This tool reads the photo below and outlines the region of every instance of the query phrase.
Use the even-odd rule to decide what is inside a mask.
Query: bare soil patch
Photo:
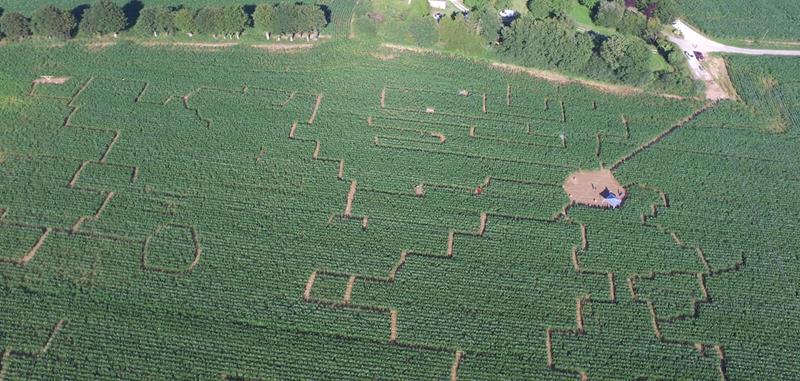
[[[391,311],[390,309],[390,337],[389,339],[390,343],[396,343],[398,338],[398,332],[397,325],[398,315],[397,310],[392,309]]]
[[[141,43],[141,45],[147,47],[172,46],[177,47],[184,47],[202,49],[219,49],[231,47],[239,45],[239,43],[235,42],[206,43],[177,42],[146,41]]]
[[[642,89],[634,87],[610,84],[585,79],[575,78],[571,78],[556,72],[530,68],[509,64],[494,62],[489,66],[504,71],[514,73],[524,73],[530,76],[559,84],[564,84],[577,83],[594,89],[602,92],[624,96],[640,94],[646,93],[670,99],[675,99],[682,100],[686,98],[679,95],[664,93],[650,93]]]
[[[424,185],[425,184],[419,184],[414,187],[415,196],[420,197],[424,197],[426,192]]]
[[[347,195],[346,204],[345,209],[343,214],[346,219],[352,217],[353,202],[357,191],[357,183],[354,179],[351,183],[349,191]]]
[[[309,119],[307,123],[310,125],[315,121],[320,105],[324,96],[321,92],[320,94],[317,95],[316,99],[315,104],[313,107],[312,114]]]
[[[294,52],[313,48],[314,44],[310,43],[294,44],[279,44],[262,44],[250,45],[252,47],[270,52]]]
[[[65,83],[72,77],[63,77],[45,76],[41,76],[33,81],[33,84],[53,84],[60,85]]]
[[[572,173],[567,177],[563,185],[565,191],[572,202],[595,207],[610,208],[609,204],[603,201],[604,199],[600,194],[606,188],[618,196],[621,200],[625,199],[627,195],[625,190],[615,178],[612,172],[608,169],[601,169],[590,171],[580,171]]]
[[[105,42],[100,42],[90,43],[86,45],[86,47],[89,51],[96,52],[101,51],[111,46],[117,45],[117,41],[103,41]]]
[[[706,61],[704,66],[713,79],[709,81],[705,81],[706,85],[706,99],[710,100],[733,99],[737,99],[738,95],[733,85],[728,73],[727,67],[724,60],[720,57],[709,57]]]
[[[569,78],[560,74],[554,72],[542,70],[527,68],[515,65],[499,63],[492,63],[491,67],[513,73],[524,73],[536,78],[542,79],[561,84],[567,84],[572,82]]]
[[[419,53],[426,53],[433,52],[433,49],[414,47],[409,46],[394,44],[385,43],[380,46],[390,49],[398,51],[405,51]]]

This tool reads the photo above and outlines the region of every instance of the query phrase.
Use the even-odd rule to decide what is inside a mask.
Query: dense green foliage
[[[117,33],[128,27],[128,23],[136,20],[131,29],[141,35],[157,37],[161,35],[170,35],[178,31],[191,35],[200,33],[214,37],[218,36],[239,38],[242,32],[254,25],[262,31],[289,34],[319,32],[328,22],[321,5],[312,5],[300,3],[270,3],[257,6],[252,16],[245,11],[245,7],[241,5],[211,6],[199,8],[154,6],[138,10],[133,19],[129,20],[121,7],[110,0],[101,0],[84,10],[81,18],[80,31],[88,35]],[[76,22],[70,11],[60,9],[52,5],[46,5],[33,13],[32,30],[37,35],[49,37],[71,37]],[[6,35],[15,39],[21,39],[31,34],[28,19],[18,12],[9,12],[5,17],[6,28],[10,31]],[[352,8],[345,10],[348,15],[352,12]]]
[[[7,38],[14,40],[19,40],[31,35],[30,22],[25,16],[18,12],[8,12],[0,16],[0,33]]]
[[[181,31],[190,34],[197,33],[197,25],[195,21],[195,12],[187,8],[183,8],[176,11],[174,16],[174,20],[176,28]]]
[[[538,19],[531,16],[525,16],[514,21],[510,27],[503,30],[502,43],[498,49],[501,54],[525,65],[533,67],[554,68],[570,73],[611,81],[619,81],[630,84],[645,85],[653,80],[654,76],[649,64],[652,55],[648,46],[641,38],[628,35],[615,35],[607,38],[599,39],[587,33],[575,30],[574,25],[567,20],[555,18]]]
[[[280,3],[275,7],[273,25],[267,25],[262,24],[261,27],[274,32],[292,34],[290,33],[309,32],[318,30],[324,26],[326,22],[324,13],[318,6],[303,4]]]
[[[135,26],[135,29],[141,33],[152,34],[157,37],[161,33],[174,33],[177,29],[175,18],[175,14],[170,9],[163,7],[148,7],[141,10]],[[183,23],[182,26],[187,27]]]
[[[600,56],[617,78],[625,82],[642,84],[650,81],[652,74],[647,64],[650,54],[648,46],[641,40],[636,38],[623,36],[613,36],[601,45]]]
[[[239,36],[244,29],[248,26],[249,21],[249,17],[244,11],[243,6],[226,6],[222,7],[206,7],[199,9],[194,17],[194,23],[199,33],[210,35],[216,35],[218,34],[231,36],[234,35]]]
[[[529,66],[536,67],[559,68],[575,72],[580,72],[588,62],[593,53],[594,43],[592,39],[588,34],[576,31],[570,22],[551,18],[539,19],[526,16],[514,22],[510,28],[504,30],[503,43],[499,49],[502,53],[510,56]]]
[[[102,35],[116,33],[124,29],[127,25],[128,21],[122,9],[111,0],[98,0],[85,10],[81,18],[80,25],[80,31],[90,35],[97,34]]]
[[[764,88],[778,89],[790,119],[800,111],[796,60],[734,59],[730,70],[745,101],[720,103],[616,168],[615,176],[628,187],[628,199],[618,211],[576,207],[556,219],[568,201],[560,183],[577,168],[609,167],[704,106],[701,101],[669,99],[642,93],[623,97],[572,84],[557,84],[490,69],[487,64],[433,54],[406,53],[340,40],[291,54],[269,53],[242,45],[217,51],[145,47],[125,41],[97,52],[71,41],[56,49],[36,41],[0,46],[0,351],[5,379],[450,379],[456,353],[458,380],[573,379],[582,371],[591,379],[793,379],[800,370],[797,359],[800,328],[798,235],[798,130],[795,123],[776,135],[762,118],[777,101],[758,90],[746,91],[741,78],[769,79]],[[32,84],[38,77],[70,76],[64,84]],[[396,311],[396,341],[390,341],[391,310]],[[310,276],[317,273],[308,301],[304,298]],[[345,214],[349,190],[354,189],[349,219]],[[585,330],[575,333],[579,308]],[[352,275],[350,303],[342,302]],[[548,341],[554,365],[548,368]],[[583,269],[576,272],[573,251]]]
[[[77,22],[71,12],[63,10],[51,5],[47,5],[33,12],[31,22],[32,30],[34,34],[51,38],[65,38],[70,37],[77,26]]]

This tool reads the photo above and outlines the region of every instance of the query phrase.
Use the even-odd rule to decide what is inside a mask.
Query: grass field
[[[226,49],[145,47],[125,41],[98,51],[73,42],[55,48],[38,41],[4,46],[0,58],[0,374],[1,379],[409,379],[564,380],[586,375],[592,379],[797,379],[800,336],[798,229],[800,185],[798,127],[788,123],[779,135],[767,121],[779,110],[746,94],[746,102],[714,104],[642,94],[614,95],[575,85],[561,85],[492,69],[486,64],[431,53],[417,54],[339,40],[289,54],[270,53],[242,45]],[[572,171],[608,167],[629,191],[624,206],[616,211],[570,206],[561,184]],[[798,115],[796,66],[787,64],[769,70],[784,97],[783,111]],[[762,61],[736,60],[731,69],[738,87]],[[31,83],[44,75],[71,77],[61,85]]]
[[[701,1],[685,0],[679,0],[682,16],[711,36],[733,40],[754,40],[758,43],[773,41],[800,41],[800,2],[793,0],[776,0],[757,2],[753,2],[746,0],[705,0]]]

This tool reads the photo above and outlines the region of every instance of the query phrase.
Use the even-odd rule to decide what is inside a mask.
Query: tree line
[[[473,7],[468,19],[459,14],[452,17],[452,21],[460,21],[475,34],[481,36],[490,50],[503,57],[526,66],[557,69],[568,73],[595,79],[614,81],[635,85],[651,84],[660,89],[680,89],[691,85],[691,80],[684,71],[675,69],[685,64],[681,51],[662,36],[660,32],[665,24],[671,23],[678,14],[675,0],[576,0],[579,4],[586,7],[594,24],[615,31],[606,35],[596,31],[586,31],[578,26],[568,13],[575,5],[573,0],[537,0],[527,2],[527,8],[512,17],[503,18],[499,16],[500,10],[513,6],[513,0],[465,0],[466,5]],[[654,52],[661,56],[671,69],[653,69]]]
[[[10,40],[20,40],[34,36],[49,38],[71,38],[81,35],[114,35],[126,29],[138,34],[156,36],[184,33],[191,37],[197,34],[209,35],[215,38],[239,38],[246,29],[255,29],[269,39],[272,34],[285,35],[291,39],[298,34],[318,36],[320,29],[327,24],[325,11],[318,5],[295,3],[262,4],[255,7],[251,13],[242,5],[191,8],[182,6],[160,7],[146,7],[140,10],[135,20],[130,20],[121,7],[110,0],[98,0],[90,6],[79,13],[49,5],[43,7],[32,13],[29,17],[18,12],[4,12],[0,18],[0,36]]]

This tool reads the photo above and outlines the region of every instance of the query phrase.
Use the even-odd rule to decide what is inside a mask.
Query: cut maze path
[[[127,257],[104,255],[93,280],[103,292],[130,287],[123,295],[143,294],[141,305],[160,306],[161,301],[185,299],[192,313],[167,305],[157,325],[185,335],[165,338],[166,346],[218,340],[217,354],[196,353],[198,378],[221,375],[226,379],[266,379],[279,375],[270,363],[250,362],[258,357],[289,365],[278,371],[305,374],[322,368],[340,373],[356,372],[364,378],[468,379],[501,378],[613,378],[613,374],[630,374],[668,357],[682,375],[725,379],[741,360],[725,339],[675,333],[675,325],[704,320],[720,292],[708,280],[726,280],[753,265],[745,261],[721,260],[684,231],[693,225],[677,225],[668,196],[658,189],[630,183],[633,210],[601,211],[570,204],[559,185],[570,171],[610,162],[615,170],[651,157],[673,134],[715,105],[642,93],[610,95],[601,89],[531,79],[501,70],[485,70],[498,81],[488,84],[467,81],[424,92],[426,81],[402,83],[362,81],[362,71],[352,70],[359,83],[339,89],[336,81],[308,84],[305,67],[286,55],[277,59],[275,74],[256,73],[267,79],[239,87],[228,70],[175,90],[160,82],[132,81],[121,87],[100,77],[82,87],[80,101],[35,96],[60,93],[35,84],[32,101],[69,103],[63,127],[94,138],[97,149],[57,171],[58,186],[66,192],[90,192],[96,200],[65,226],[25,225],[33,255],[13,257],[0,270],[28,275],[71,264],[51,245],[98,240],[130,249]],[[123,335],[71,325],[69,333],[106,351],[111,340],[125,347],[138,340],[153,354],[163,347],[132,318]],[[97,98],[123,87],[119,108],[138,122],[132,128],[88,114],[99,109]],[[282,351],[260,348],[280,331],[303,332]],[[22,205],[0,205],[0,228],[16,228]],[[191,337],[198,324],[184,328],[186,316],[215,324],[215,338]],[[175,131],[138,116],[174,111]],[[433,57],[397,57],[374,65],[404,73],[407,61]],[[411,367],[409,358],[425,358],[431,369],[399,374],[389,367]],[[65,352],[77,347],[66,341],[50,348],[71,362],[77,355]],[[679,264],[651,254],[660,249],[682,258]],[[130,360],[137,355],[111,348],[108,352]],[[12,168],[20,153],[14,152],[0,170]],[[184,255],[178,260],[157,262],[173,251]],[[218,145],[212,142],[227,132],[232,140]],[[138,152],[147,152],[154,160],[135,161]],[[17,360],[6,347],[2,363]],[[182,223],[187,214],[199,219],[197,225]],[[149,217],[163,222],[142,230]],[[123,238],[104,233],[118,227]],[[172,247],[169,238],[189,237]],[[637,238],[625,246],[619,235]],[[148,192],[149,185],[173,194]],[[688,148],[670,145],[678,156]],[[151,198],[139,205],[139,191]],[[256,327],[271,327],[261,338]],[[150,143],[137,134],[155,134]],[[185,145],[199,153],[190,159]],[[138,289],[140,278],[153,281]]]

